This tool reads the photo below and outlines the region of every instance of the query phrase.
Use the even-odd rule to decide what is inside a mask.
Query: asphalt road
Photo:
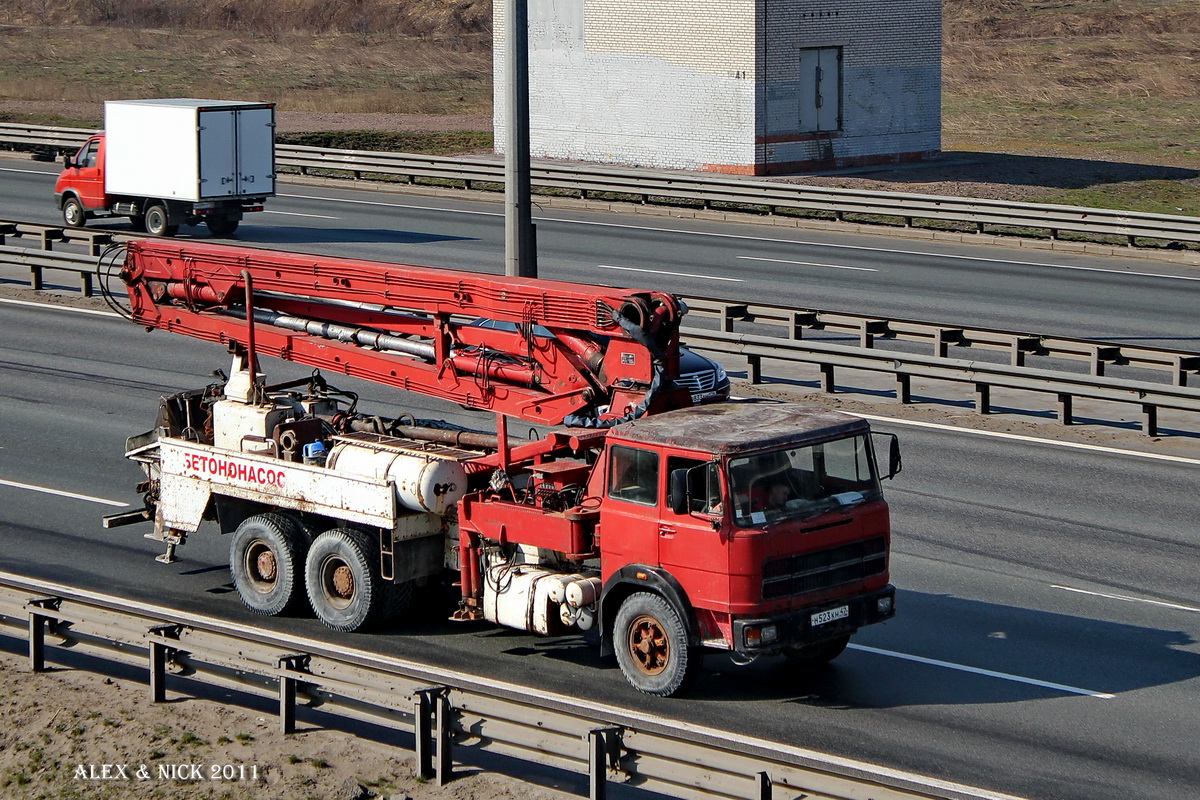
[[[1200,269],[1137,259],[1121,259],[838,234],[746,224],[721,224],[663,218],[535,209],[541,277],[592,283],[661,288],[679,293],[960,325],[1109,340],[1200,351],[1195,309],[1200,305]],[[501,204],[283,183],[263,214],[249,215],[232,239],[249,245],[497,273],[503,272],[503,225]],[[58,165],[0,158],[0,219],[62,224],[51,195]],[[128,231],[126,221],[96,221],[93,226]],[[206,228],[184,228],[180,235],[209,239]]]
[[[159,394],[199,386],[226,358],[219,348],[139,329],[115,318],[0,301],[0,564],[5,569],[352,644],[571,694],[585,687],[594,698],[986,788],[1039,798],[1192,798],[1200,796],[1200,707],[1200,592],[1195,574],[1200,509],[1195,490],[1200,463],[878,422],[903,436],[906,471],[888,486],[895,528],[893,580],[900,589],[898,618],[865,631],[835,664],[804,674],[765,660],[742,668],[715,656],[691,698],[664,701],[634,694],[615,668],[578,638],[540,639],[522,633],[446,623],[430,597],[429,612],[382,636],[341,636],[303,618],[265,620],[246,613],[229,587],[224,540],[210,531],[194,538],[171,567],[151,561],[157,550],[133,528],[104,531],[98,517],[131,500],[139,472],[120,457],[124,438],[150,428]],[[1149,262],[1058,256],[797,231],[556,212],[537,215],[542,276],[946,322],[1195,347],[1196,274]],[[497,204],[285,185],[267,213],[246,221],[236,238],[246,244],[500,272],[503,229]],[[0,218],[57,224],[49,199],[53,166],[0,160]],[[363,406],[471,421],[463,412],[366,386]],[[295,368],[270,365],[273,381]]]

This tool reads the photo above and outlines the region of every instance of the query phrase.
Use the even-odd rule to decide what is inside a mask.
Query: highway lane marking
[[[264,209],[263,213],[270,214],[290,216],[310,218],[336,220],[341,219],[340,217],[327,215],[308,214],[295,212],[286,212],[274,210],[268,210]]]
[[[68,498],[80,500],[116,507],[128,507],[128,503],[109,500],[102,498],[43,487],[39,486],[0,479],[0,485]]]
[[[1109,599],[1147,604],[1160,607],[1195,613],[1200,613],[1200,608],[1167,602],[1131,596],[1091,591],[1063,585],[1051,584],[1052,588],[1092,596]]]
[[[1200,466],[1200,458],[1177,456],[1065,441],[1025,435],[969,428],[946,424],[893,418],[878,415],[847,412],[864,419],[903,426],[919,427],[937,430],[1041,444],[1085,451],[1127,456]]]
[[[104,311],[92,309],[86,309],[67,306],[61,306],[42,302],[24,301],[6,298],[0,298],[0,303],[24,306],[33,306],[49,310],[58,310],[99,316],[114,317],[119,317],[119,315],[109,311]]]
[[[708,275],[693,274],[633,267],[612,265],[598,264],[598,268],[669,276],[730,282],[745,282],[741,279]]]
[[[0,172],[9,172],[25,174],[33,174],[47,176],[53,176],[55,173],[46,172],[34,170],[9,168],[0,168]]]
[[[746,260],[777,263],[809,266],[848,270],[871,272],[877,272],[877,269],[852,266],[820,263],[815,262],[799,261],[761,257],[741,256],[736,256],[740,260]]]
[[[1075,694],[1093,697],[1100,699],[1115,699],[1114,694],[1065,685],[1026,677],[923,657],[856,644],[848,644],[848,648],[870,653],[969,673],[989,677]]]

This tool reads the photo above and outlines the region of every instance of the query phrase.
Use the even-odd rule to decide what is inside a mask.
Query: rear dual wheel
[[[305,581],[310,604],[318,618],[329,627],[341,631],[358,631],[377,625],[405,610],[411,601],[412,582],[390,583],[381,577],[379,569],[379,549],[370,533],[348,528],[335,528],[316,537],[309,551],[305,569]]]
[[[144,219],[144,227],[146,232],[152,235],[168,237],[173,236],[178,232],[179,224],[171,224],[167,207],[159,202],[146,208]]]
[[[230,544],[230,568],[235,587],[244,604],[256,613],[272,616],[300,607],[304,598],[303,567],[309,537],[302,525],[292,517],[277,513],[268,513],[246,518],[237,529]]]

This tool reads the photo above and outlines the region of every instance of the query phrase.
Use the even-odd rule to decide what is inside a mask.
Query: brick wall
[[[928,156],[940,148],[940,0],[672,0],[650,3],[628,0],[529,0],[531,152],[533,156],[624,164],[751,173]],[[505,0],[495,0],[495,128],[500,151],[505,128],[504,64]],[[827,129],[836,102],[841,124],[822,132],[811,130],[812,115],[795,109],[813,105],[816,51],[825,59],[819,91]]]

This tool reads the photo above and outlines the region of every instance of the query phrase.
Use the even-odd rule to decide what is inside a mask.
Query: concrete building
[[[531,155],[540,157],[745,174],[765,174],[932,158],[940,151],[941,0],[529,0]],[[495,131],[498,150],[503,150],[506,119],[504,84],[505,0],[494,0]]]

